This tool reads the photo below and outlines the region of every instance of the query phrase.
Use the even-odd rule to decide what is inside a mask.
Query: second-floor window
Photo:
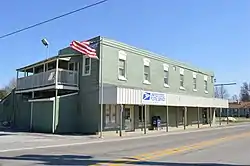
[[[149,84],[150,84],[150,79],[151,81],[150,74],[150,60],[145,58],[144,61],[144,82],[142,83]]]
[[[205,74],[204,79],[204,87],[205,93],[208,93],[208,82],[207,78],[208,78]]]
[[[83,67],[84,71],[83,72],[85,76],[88,75],[92,74],[91,73],[91,58],[86,57],[85,59],[84,57],[84,66]]]
[[[125,79],[125,60],[121,59],[119,59],[119,77],[124,77]]]
[[[126,80],[126,58],[127,54],[123,51],[119,51],[118,53],[119,55],[118,70],[118,79],[121,80]]]
[[[193,90],[197,90],[197,79],[195,78],[193,78]]]
[[[167,64],[163,64],[164,72],[164,85],[165,87],[169,87],[169,69],[168,71],[169,67]]]
[[[204,88],[207,93],[208,90],[208,85],[207,80],[204,80]]]
[[[196,91],[197,91],[197,73],[193,72],[193,90]]]
[[[184,69],[180,68],[180,89],[184,89],[182,90],[186,89],[184,87]]]

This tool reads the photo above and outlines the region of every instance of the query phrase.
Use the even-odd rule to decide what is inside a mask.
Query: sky
[[[250,54],[250,0],[153,0],[110,0],[103,4],[60,19],[12,36],[7,37],[0,40],[1,59],[0,64],[0,87],[6,85],[11,78],[16,77],[16,69],[46,58],[46,50],[40,39],[45,38],[50,42],[49,56],[55,56],[60,48],[67,47],[72,40],[85,40],[100,35],[160,54],[169,58],[185,62],[197,67],[214,72],[218,84],[219,83],[237,82],[237,85],[226,87],[230,95],[239,94],[241,84],[245,81],[250,82],[249,70]],[[9,0],[1,2],[0,19],[1,24],[0,29],[0,36],[59,15],[85,6],[92,3],[97,2],[97,0],[76,0],[72,1],[66,0],[55,1],[49,0],[27,0],[19,1]]]

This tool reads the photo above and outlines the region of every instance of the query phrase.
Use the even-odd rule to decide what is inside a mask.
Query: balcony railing
[[[47,86],[52,85],[56,85],[56,80],[58,84],[59,85],[76,86],[77,88],[78,84],[78,73],[77,71],[73,71],[61,69],[58,69],[58,79],[57,81],[56,79],[56,69],[55,69],[40,73],[25,77],[19,78],[17,80],[17,90],[22,90],[27,89],[38,88]]]

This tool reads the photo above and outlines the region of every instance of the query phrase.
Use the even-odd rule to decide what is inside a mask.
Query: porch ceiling
[[[23,72],[25,71],[32,72],[34,67],[40,66],[41,65],[45,63],[48,63],[54,61],[59,58],[59,59],[63,60],[67,60],[67,58],[70,58],[74,56],[78,56],[82,54],[63,54],[65,55],[60,55],[54,56],[44,60],[40,61],[37,62],[26,66],[18,69],[16,69],[16,71]]]

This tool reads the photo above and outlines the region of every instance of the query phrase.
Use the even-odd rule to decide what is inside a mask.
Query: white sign
[[[166,93],[151,92],[147,91],[142,91],[142,104],[149,105],[166,105]]]

